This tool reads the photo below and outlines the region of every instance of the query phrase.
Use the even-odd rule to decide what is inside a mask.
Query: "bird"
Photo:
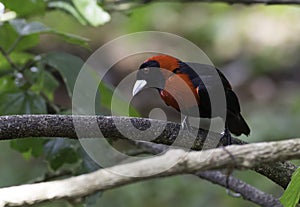
[[[218,114],[211,115],[211,103],[207,88],[211,91],[217,91],[220,85],[223,87],[226,100],[226,108],[225,117],[223,117],[225,124],[223,136],[227,137],[227,145],[231,144],[231,133],[237,136],[244,134],[248,136],[250,133],[250,128],[241,114],[241,109],[238,98],[224,74],[217,68],[211,65],[196,63],[192,63],[184,62],[174,57],[168,55],[160,54],[151,57],[145,60],[139,67],[136,77],[136,81],[133,87],[132,95],[135,96],[145,88],[157,88],[161,98],[167,105],[172,107],[179,112],[185,115],[184,122],[186,121],[188,116],[195,116],[194,112],[195,108],[199,110],[198,114],[200,118],[208,118],[210,119],[218,116]],[[186,84],[179,84],[179,79],[185,83]],[[216,71],[216,75],[209,75]],[[178,100],[181,100],[181,105],[179,106]],[[216,83],[221,80],[221,85]]]

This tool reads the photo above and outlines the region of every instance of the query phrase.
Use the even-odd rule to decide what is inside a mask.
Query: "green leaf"
[[[44,13],[46,6],[46,5],[44,0],[25,0],[27,1],[21,0],[1,0],[1,1],[5,6],[7,8],[14,11],[20,16],[30,16]]]
[[[27,139],[12,140],[10,143],[10,147],[20,152],[24,155],[24,158],[28,159],[32,156],[34,157],[38,157],[43,154],[43,147],[44,143],[48,140],[39,138],[40,139],[32,138],[25,138]]]
[[[64,165],[62,164],[68,163],[70,164],[75,163],[79,161],[79,157],[76,148],[76,142],[72,141],[73,140],[68,140],[61,138],[56,138],[58,139],[53,139],[48,141],[44,146],[46,157],[52,169],[56,170],[62,166]]]
[[[104,84],[102,81],[99,86],[100,99],[100,103],[102,107],[103,106],[107,109],[111,110],[112,106],[111,101],[112,103],[112,98],[113,94],[114,90],[113,87],[109,86],[108,84]],[[129,105],[128,104],[125,99],[124,100],[121,96],[121,94],[114,94],[114,95],[118,97],[114,97],[113,111],[119,115],[120,116],[129,114],[128,113],[128,109],[123,106]],[[131,106],[129,106],[129,112],[130,116],[136,116],[136,117],[140,116],[140,115],[137,110],[136,110]]]
[[[24,36],[19,39],[15,47],[14,49],[13,47],[13,51],[23,51],[27,49],[29,49],[38,45],[40,39],[38,34],[31,34],[33,35]]]
[[[284,192],[280,199],[280,201],[284,207],[294,207],[296,206],[300,199],[300,168],[299,168],[293,173],[292,178],[287,188]]]
[[[17,114],[23,114],[46,113],[46,104],[43,98],[34,93],[30,92],[8,92],[10,88],[14,88],[16,90],[13,86],[9,86],[13,84],[9,83],[6,87],[6,92],[0,93],[0,115]],[[15,149],[23,154],[24,158],[28,159],[32,156],[37,157],[41,155],[43,151],[43,145],[46,141],[43,139],[39,139],[33,138],[31,139],[25,139],[15,140],[11,141],[11,148]],[[8,80],[10,82],[13,80]]]
[[[13,50],[24,50],[36,46],[39,42],[39,35],[47,33],[50,34],[54,34],[59,36],[69,43],[76,44],[88,48],[88,39],[75,35],[58,31],[51,28],[39,22],[27,22],[23,19],[16,19],[5,23],[0,28],[0,42],[2,46],[7,52],[11,52]],[[4,37],[2,41],[2,36]]]
[[[87,25],[87,21],[83,18],[76,8],[72,7],[74,6],[69,3],[64,1],[56,1],[52,2],[49,2],[48,5],[49,8],[60,9],[67,12],[73,16],[73,17],[77,19],[77,21],[83,25]]]
[[[110,15],[105,11],[98,5],[96,0],[72,0],[72,1],[77,9],[80,13],[86,20],[90,25],[95,26],[99,26],[104,24],[110,21]]]
[[[38,33],[49,31],[51,30],[47,29],[49,30],[44,29],[43,31],[42,28],[38,28],[38,24],[32,23],[27,24],[25,20],[16,19],[18,20],[14,20],[7,22],[3,23],[3,24],[0,28],[0,44],[3,49],[8,53],[10,53],[16,50],[23,50],[34,47],[35,46],[39,43],[39,38]]]
[[[79,72],[80,72],[81,68],[84,63],[79,57],[66,53],[58,53],[52,52],[54,53],[49,53],[42,57],[42,62],[58,70],[62,76],[65,83],[66,84],[69,96],[72,97],[72,94],[77,77]]]
[[[90,41],[86,38],[72,34],[68,33],[67,33],[56,31],[51,32],[61,37],[66,41],[72,44],[74,44],[87,48],[89,48],[88,41]]]
[[[34,47],[35,46],[39,43],[39,38],[38,33],[47,32],[51,31],[45,27],[44,26],[42,30],[42,25],[37,24],[36,22],[32,23],[28,23],[27,24],[25,20],[16,19],[18,20],[14,20],[7,22],[3,23],[3,24],[0,28],[0,44],[3,49],[8,53],[9,53],[16,50],[23,50]]]
[[[19,91],[19,88],[16,86],[15,81],[15,77],[11,74],[10,74],[0,77],[0,97],[2,93],[7,92],[11,92],[9,93]],[[2,105],[0,102],[0,106]]]
[[[10,57],[13,62],[18,65],[22,66],[26,63],[31,60],[33,60],[34,56],[33,54],[24,52],[14,52],[10,54]]]
[[[6,51],[8,51],[11,46],[12,46],[18,37],[19,36],[17,32],[15,30],[9,23],[10,22],[6,22],[1,25],[0,23],[0,44],[2,48]],[[0,63],[1,65],[1,61]]]
[[[26,77],[30,77],[34,83],[31,87],[30,90],[31,90],[37,93],[43,92],[51,102],[54,98],[54,91],[58,88],[59,84],[57,80],[54,78],[52,74],[47,71],[40,69],[36,67],[32,67],[30,70],[29,75]],[[39,70],[37,71],[34,70]]]
[[[42,92],[46,95],[48,99],[53,100],[54,91],[59,85],[58,81],[53,76],[51,73],[45,70],[42,64],[38,63],[38,64],[29,68],[26,68],[23,72],[24,75],[26,80],[31,84],[30,90],[36,93],[36,94],[40,94]]]
[[[10,21],[10,25],[15,29],[20,36],[24,36],[34,34],[49,32],[51,31],[51,29],[43,24],[39,22],[33,22],[27,23],[26,20],[22,19],[16,19]]]
[[[25,63],[33,59],[35,57],[32,54],[23,52],[14,52],[10,54],[10,59],[17,65],[21,67],[22,65],[23,67]],[[6,58],[4,58],[0,53],[0,71],[6,71],[7,70],[15,71],[16,69],[14,68],[8,63]],[[0,72],[0,76],[1,76],[1,72]]]
[[[12,92],[14,93],[5,92],[0,94],[0,115],[22,114],[40,114],[45,113],[47,112],[46,107],[46,103],[44,99],[40,96],[36,94],[29,91],[27,92]]]

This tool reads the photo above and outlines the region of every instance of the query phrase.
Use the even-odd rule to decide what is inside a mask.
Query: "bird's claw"
[[[227,196],[228,195],[232,197],[237,198],[241,197],[241,194],[240,193],[236,193],[231,190],[227,188],[226,189]]]
[[[187,131],[191,132],[191,127],[188,119],[188,115],[187,117],[186,115],[181,123],[181,128],[184,130],[189,130]]]
[[[221,143],[224,143],[226,147],[227,146],[232,144],[232,137],[230,133],[228,128],[226,127],[223,133],[221,133],[222,135],[221,139]]]

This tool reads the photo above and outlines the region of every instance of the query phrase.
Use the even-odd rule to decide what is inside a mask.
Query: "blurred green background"
[[[296,6],[233,5],[229,5],[221,3],[152,3],[147,5],[123,11],[111,12],[111,21],[103,26],[98,27],[82,26],[74,18],[60,11],[49,12],[42,16],[32,18],[29,20],[37,20],[59,30],[83,36],[89,39],[91,50],[68,44],[52,35],[42,35],[40,44],[30,51],[34,53],[39,53],[53,51],[65,51],[87,59],[92,52],[110,40],[129,33],[150,30],[169,32],[182,36],[195,43],[209,56],[213,63],[223,71],[232,84],[240,99],[242,108],[242,112],[251,129],[250,137],[240,137],[245,141],[254,142],[289,139],[300,136],[300,60],[299,56],[300,48],[300,8]],[[184,175],[147,181],[122,187],[104,192],[96,206],[115,206],[134,207],[143,206],[147,207],[158,206],[188,207],[205,206],[256,206],[251,203],[240,198],[232,198],[226,194],[225,189],[190,175]],[[0,145],[0,186],[9,186],[25,183],[43,174],[47,169],[47,164],[40,159],[33,158],[26,160],[18,153],[9,148],[9,142],[2,141]],[[260,189],[280,197],[282,189],[262,176],[250,171],[233,172],[238,177]],[[157,101],[143,96],[135,103],[135,107],[145,116],[151,108],[160,106],[172,113],[173,111],[162,104],[157,94],[152,93],[157,96]],[[124,64],[117,67],[118,73],[114,73],[115,77],[111,77],[112,84],[116,84],[124,76],[136,68]],[[70,106],[70,101],[66,96],[62,88],[56,91],[55,102],[65,106]],[[70,206],[65,202],[56,202],[51,204],[41,204],[35,206]]]

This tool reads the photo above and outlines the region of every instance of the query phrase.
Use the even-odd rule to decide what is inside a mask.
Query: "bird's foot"
[[[232,144],[232,137],[228,128],[226,127],[223,133],[222,132],[221,143],[225,146],[227,146]]]
[[[186,130],[189,137],[190,136],[192,138],[196,138],[197,136],[198,130],[197,130],[191,126],[189,121],[188,116],[185,116],[182,122],[181,123],[181,130]]]
[[[191,132],[191,127],[188,119],[188,115],[187,117],[186,115],[181,123],[181,128],[184,130],[189,130],[187,131]]]
[[[236,193],[228,188],[226,188],[226,191],[227,195],[231,196],[232,197],[237,198],[241,197],[241,194],[240,193]]]

